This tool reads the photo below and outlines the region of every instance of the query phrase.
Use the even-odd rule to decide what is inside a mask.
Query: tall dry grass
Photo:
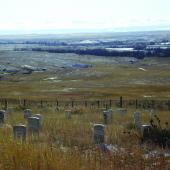
[[[23,117],[23,111],[14,106],[13,111],[6,116],[6,124],[0,128],[0,169],[8,170],[25,170],[29,169],[42,170],[100,170],[128,169],[130,170],[137,169],[135,170],[152,169],[161,169],[165,170],[170,168],[170,159],[163,156],[145,159],[144,155],[151,150],[155,149],[166,152],[156,146],[149,146],[141,145],[139,136],[134,129],[129,130],[129,124],[133,124],[133,119],[132,114],[134,110],[129,110],[127,115],[122,117],[116,113],[105,130],[105,140],[107,144],[111,144],[117,147],[118,149],[111,152],[101,149],[93,143],[93,123],[103,123],[102,111],[100,109],[78,108],[78,111],[73,114],[70,120],[66,119],[64,113],[64,108],[60,108],[59,111],[55,111],[54,108],[32,108],[33,112],[42,114],[42,128],[39,137],[35,137],[28,135],[26,142],[22,142],[19,140],[14,140],[12,130],[12,125],[23,122],[25,125],[27,122]],[[149,122],[149,115],[146,110],[141,110],[142,116],[142,120],[145,122]],[[169,111],[160,113],[160,118],[164,122],[169,115]]]

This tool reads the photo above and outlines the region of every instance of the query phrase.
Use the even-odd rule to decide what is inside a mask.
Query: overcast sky
[[[165,25],[170,25],[170,0],[0,0],[0,30],[34,30],[67,29],[109,29],[121,27],[138,26]]]

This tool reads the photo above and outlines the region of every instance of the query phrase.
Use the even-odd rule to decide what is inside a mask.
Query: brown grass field
[[[34,137],[28,134],[26,142],[14,139],[12,130],[12,126],[19,123],[27,124],[27,122],[23,117],[23,107],[10,103],[8,107],[12,107],[12,111],[7,114],[5,123],[0,129],[0,169],[9,170],[88,170],[145,170],[155,169],[166,170],[170,170],[170,157],[163,156],[146,158],[145,155],[151,151],[158,151],[162,153],[168,153],[169,149],[163,149],[149,143],[141,144],[140,135],[135,129],[128,128],[133,122],[133,112],[137,110],[134,108],[128,108],[128,113],[125,117],[115,113],[113,119],[105,129],[105,139],[106,143],[117,147],[117,150],[110,152],[103,151],[93,143],[93,123],[103,123],[102,108],[92,108],[76,107],[72,109],[76,110],[70,120],[66,119],[64,113],[65,107],[48,106],[44,105],[42,108],[38,106],[31,107],[34,113],[42,113],[42,128],[39,137],[35,136]],[[56,72],[34,73],[30,75],[7,75],[5,79],[0,81],[0,97],[8,99],[27,99],[40,101],[41,100],[69,100],[73,99],[78,100],[116,99],[122,96],[127,99],[164,99],[168,100],[170,96],[170,74],[169,67],[161,67],[170,61],[163,62],[154,57],[150,66],[144,72],[138,68],[147,63],[147,59],[138,65],[132,66],[121,64],[117,65],[113,65],[112,60],[105,63],[101,62],[95,63],[93,67],[87,69],[75,70],[61,70]],[[170,111],[156,110],[161,121],[162,127],[164,127],[166,122],[170,123]],[[140,109],[143,123],[149,123],[150,119],[147,109]],[[154,64],[155,62],[160,64]]]
[[[93,64],[93,66],[85,69],[60,69],[56,71],[51,71],[39,73],[34,73],[30,75],[17,74],[13,75],[6,75],[5,79],[1,81],[0,86],[0,96],[4,98],[39,99],[57,99],[55,98],[69,99],[73,98],[78,99],[100,99],[109,98],[113,99],[118,97],[123,96],[128,99],[142,99],[148,97],[154,99],[170,99],[170,67],[169,69],[170,60],[166,59],[162,60],[158,58],[145,59],[138,62],[134,64],[122,63],[117,58],[116,60],[111,58],[106,59],[98,58],[91,61],[87,55],[85,60],[89,60],[88,64]],[[145,68],[145,71],[140,70],[139,68]],[[117,60],[121,63],[115,64]]]
[[[100,109],[76,108],[75,111],[70,120],[66,119],[64,113],[64,108],[60,108],[58,112],[52,107],[36,108],[38,107],[32,108],[35,113],[40,113],[43,115],[42,128],[39,137],[28,135],[25,143],[18,140],[14,140],[11,126],[20,123],[28,124],[27,122],[23,117],[23,111],[18,107],[13,107],[13,111],[6,116],[6,123],[0,130],[0,152],[2,156],[0,162],[0,168],[5,169],[64,169],[68,170],[81,169],[123,169],[169,169],[170,165],[169,158],[162,156],[154,158],[145,158],[144,155],[145,154],[152,150],[157,150],[163,153],[169,151],[161,149],[157,146],[145,144],[140,145],[140,136],[134,129],[128,130],[128,125],[133,122],[133,118],[132,113],[136,110],[132,109],[129,110],[127,115],[123,117],[115,113],[113,119],[109,124],[105,130],[105,137],[106,143],[118,146],[119,150],[112,152],[105,152],[99,149],[93,142],[93,132],[92,134],[93,123],[103,123],[103,117]],[[161,117],[162,127],[169,116],[169,112],[165,111],[157,114]],[[146,110],[141,110],[143,122],[148,123],[149,121],[149,115]],[[130,133],[123,133],[126,131]]]

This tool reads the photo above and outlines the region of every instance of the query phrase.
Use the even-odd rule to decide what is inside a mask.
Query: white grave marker
[[[36,114],[32,117],[36,117],[40,119],[40,127],[41,129],[42,121],[42,115],[40,114]]]
[[[151,129],[151,125],[142,125],[141,130],[142,130],[142,134],[144,139],[149,138]]]
[[[5,114],[5,110],[0,110],[0,123],[4,123]]]
[[[24,118],[27,118],[32,116],[32,110],[30,109],[25,109],[24,112]]]
[[[98,144],[104,143],[104,125],[102,124],[94,124],[94,141],[97,145]]]
[[[42,116],[41,114],[40,114],[36,114],[32,117],[36,117],[40,119],[41,122]]]
[[[65,116],[67,119],[71,119],[71,110],[65,110]]]
[[[110,121],[111,121],[113,117],[113,113],[112,109],[110,109],[106,111],[103,111],[104,124],[108,124],[109,122]]]
[[[117,111],[116,112],[123,116],[128,114],[126,113],[128,112],[126,108],[119,108],[115,110]]]
[[[139,112],[134,112],[134,121],[135,127],[139,130],[141,130],[141,125],[142,127],[141,121],[141,117]]]
[[[103,114],[104,124],[108,124],[109,118],[109,116],[110,112],[108,111],[103,111]]]
[[[108,110],[109,114],[109,119],[112,119],[113,117],[113,110],[111,109]]]
[[[21,124],[17,125],[14,125],[13,128],[14,138],[19,138],[23,140],[26,140],[26,126]]]
[[[28,130],[32,132],[33,134],[38,133],[39,133],[40,127],[40,119],[36,117],[30,117],[26,120],[28,120]]]

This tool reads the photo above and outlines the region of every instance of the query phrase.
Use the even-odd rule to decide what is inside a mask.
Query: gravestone
[[[0,124],[3,124],[4,123],[5,115],[5,110],[0,110]]]
[[[26,126],[21,124],[17,125],[14,125],[13,128],[14,138],[18,138],[24,140],[26,140]]]
[[[136,129],[141,130],[141,117],[139,112],[134,112],[134,122]]]
[[[27,121],[28,119],[28,130],[34,134],[38,134],[40,129],[40,119],[36,117],[28,117]]]
[[[109,119],[112,119],[113,117],[113,110],[111,109],[108,110],[109,114]]]
[[[142,125],[141,129],[142,131],[143,138],[144,140],[149,139],[149,138],[151,134],[151,125]]]
[[[32,110],[30,109],[25,109],[24,112],[24,118],[28,118],[32,116]]]
[[[40,119],[41,122],[42,116],[41,114],[40,114],[36,114],[32,117],[36,117]]]
[[[103,111],[103,114],[104,124],[108,124],[109,120],[109,116],[110,112],[106,111]]]
[[[40,114],[36,114],[32,117],[36,117],[40,119],[40,127],[41,129],[42,121],[42,115]]]
[[[94,140],[95,144],[99,144],[104,143],[104,125],[102,124],[94,124]]]
[[[71,119],[71,110],[65,110],[65,116],[67,119]]]
[[[104,124],[108,124],[110,120],[111,121],[112,120],[112,116],[113,112],[112,109],[110,109],[106,111],[103,111],[103,114]]]
[[[123,116],[127,115],[127,111],[128,112],[126,108],[120,108],[116,109],[116,112]]]

